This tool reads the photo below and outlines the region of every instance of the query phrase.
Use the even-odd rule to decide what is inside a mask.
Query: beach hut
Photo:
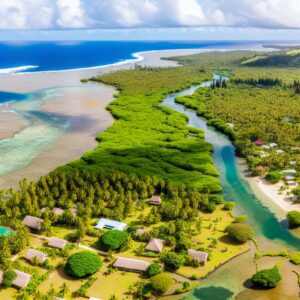
[[[280,149],[276,150],[275,149],[275,153],[280,154],[284,153],[284,150]]]
[[[100,230],[104,228],[108,229],[124,231],[128,224],[120,222],[113,220],[102,218],[101,218],[96,225],[95,228]]]
[[[36,258],[37,258],[39,263],[42,264],[45,262],[48,257],[48,255],[42,252],[38,251],[34,249],[29,249],[24,256],[24,258],[30,261],[32,261]]]
[[[150,200],[150,204],[153,205],[160,205],[162,200],[161,201],[161,197],[157,196],[152,196]]]
[[[24,218],[22,223],[26,226],[33,229],[37,230],[41,230],[41,226],[42,226],[43,219],[42,219],[32,216],[26,215],[28,216],[24,216],[26,217]]]
[[[59,249],[64,249],[68,242],[65,240],[55,237],[51,237],[48,242],[48,246]]]
[[[264,145],[261,147],[266,150],[269,150],[270,148],[270,146]]]
[[[200,263],[205,264],[207,261],[208,257],[208,253],[201,251],[197,251],[192,249],[188,249],[188,255],[192,256],[192,257]]]
[[[264,158],[269,156],[269,155],[265,153],[261,153],[259,156],[261,157],[259,158]]]
[[[114,262],[113,267],[124,270],[127,270],[137,272],[145,272],[149,266],[150,264],[151,263],[142,260],[138,260],[129,258],[122,257],[118,257],[116,261]]]
[[[145,250],[155,252],[162,252],[162,249],[163,251],[165,241],[160,239],[152,238],[151,238],[145,248]]]

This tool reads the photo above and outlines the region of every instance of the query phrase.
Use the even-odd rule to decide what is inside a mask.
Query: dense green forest
[[[116,170],[129,174],[141,176],[155,176],[178,185],[183,184],[189,187],[195,187],[200,191],[219,192],[221,188],[217,178],[218,174],[213,164],[210,152],[213,151],[212,146],[204,141],[203,131],[188,127],[186,117],[170,109],[159,105],[168,93],[178,91],[194,83],[199,83],[205,79],[207,75],[196,65],[179,68],[142,68],[138,67],[132,70],[109,73],[93,79],[93,80],[116,86],[120,92],[108,108],[117,121],[107,130],[98,136],[99,146],[95,149],[85,154],[81,160],[74,162],[62,169],[67,170],[77,168],[94,172],[109,172]]]

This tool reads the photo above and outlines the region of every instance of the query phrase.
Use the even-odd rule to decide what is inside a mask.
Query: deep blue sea
[[[180,41],[180,42],[149,41],[145,42],[119,41],[92,41],[90,42],[13,42],[15,43],[3,42],[0,43],[0,71],[7,73],[16,72],[25,72],[52,71],[92,67],[116,63],[133,58],[133,54],[137,52],[156,50],[189,49],[200,48],[208,48],[213,49],[222,48],[239,48],[249,44],[249,42],[231,41],[189,42]]]

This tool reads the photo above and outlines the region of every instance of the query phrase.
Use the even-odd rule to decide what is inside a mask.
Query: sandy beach
[[[80,83],[81,78],[89,78],[100,73],[132,68],[135,64],[151,66],[177,66],[176,62],[165,60],[161,60],[162,57],[168,57],[176,55],[186,55],[200,52],[204,50],[192,49],[194,50],[170,50],[164,51],[143,53],[139,54],[139,61],[131,61],[124,63],[87,69],[83,69],[53,72],[20,73],[16,74],[0,74],[0,90],[18,93],[32,93],[36,91],[51,89],[57,89],[59,92],[63,90],[63,95],[50,97],[49,99],[41,104],[40,110],[49,113],[53,116],[62,117],[67,119],[71,122],[68,130],[53,143],[40,151],[26,166],[0,176],[0,187],[5,188],[12,187],[16,188],[20,180],[25,177],[29,180],[34,180],[49,172],[58,166],[62,165],[79,158],[87,151],[93,149],[97,144],[95,140],[95,136],[103,131],[113,123],[113,119],[110,114],[105,108],[112,100],[116,90],[112,87],[94,83]],[[1,106],[0,113],[3,117],[0,122],[0,141],[12,137],[23,132],[28,123],[16,113],[12,111],[11,104]]]
[[[300,211],[300,204],[295,204],[289,199],[289,195],[286,194],[286,192],[280,192],[280,188],[284,185],[282,181],[276,184],[272,184],[270,183],[262,177],[257,176],[253,177],[249,176],[249,172],[247,172],[247,163],[242,159],[238,159],[238,165],[239,171],[242,177],[246,180],[250,187],[252,191],[262,202],[265,205],[273,211],[279,219],[285,219],[287,211],[296,210]]]

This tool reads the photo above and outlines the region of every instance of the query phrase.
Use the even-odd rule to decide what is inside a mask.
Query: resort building
[[[27,215],[24,219],[22,223],[26,226],[33,229],[37,230],[41,230],[41,226],[42,226],[43,219],[42,219],[32,216]]]
[[[43,264],[46,260],[48,257],[48,255],[42,252],[38,251],[34,249],[29,249],[24,256],[24,258],[30,261],[32,261],[36,258],[40,264]]]
[[[101,218],[96,225],[95,228],[100,230],[104,228],[108,229],[124,231],[124,230],[127,226],[127,224],[125,223],[120,222],[113,220],[102,218]]]
[[[64,249],[68,242],[65,240],[55,237],[52,237],[49,239],[48,246],[59,249]]]
[[[289,164],[292,166],[294,166],[298,163],[295,161],[290,161]]]
[[[275,151],[277,154],[281,154],[285,152],[281,149],[277,149],[279,150],[275,150]]]
[[[90,297],[89,300],[101,300],[101,299],[93,297]]]
[[[264,145],[261,147],[266,150],[269,150],[270,148],[270,146]]]
[[[202,263],[204,265],[207,261],[208,257],[208,253],[200,251],[197,251],[192,249],[188,249],[188,255],[192,256],[192,257],[200,263]]]
[[[53,300],[66,300],[63,298],[57,297],[53,297]]]
[[[152,196],[150,200],[150,204],[153,205],[160,205],[162,200],[161,201],[161,197],[157,196]]]
[[[150,263],[145,261],[128,258],[120,257],[119,256],[115,262],[114,261],[113,267],[124,270],[127,270],[137,272],[144,272],[146,271],[150,264]]]
[[[162,252],[162,249],[163,251],[165,241],[160,239],[152,238],[151,238],[145,248],[145,250],[151,251],[154,252]]]
[[[272,148],[274,148],[278,146],[278,144],[274,143],[270,143],[269,147],[270,146]]]
[[[135,232],[136,235],[142,235],[146,233],[147,231],[144,229],[137,229]]]

